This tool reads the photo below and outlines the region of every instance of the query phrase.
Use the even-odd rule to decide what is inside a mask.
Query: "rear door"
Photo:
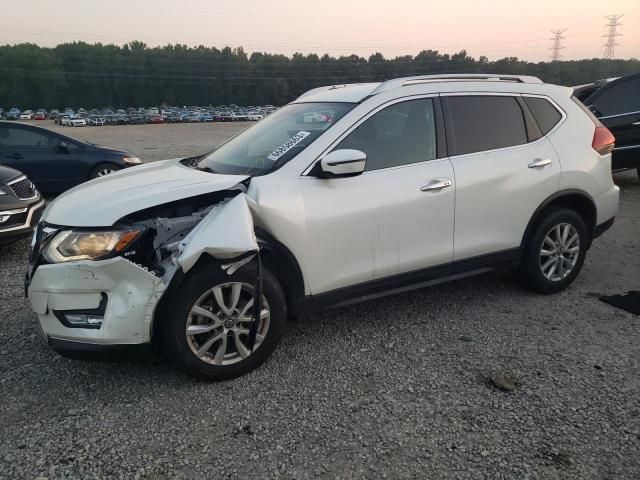
[[[548,140],[541,136],[539,128],[519,95],[489,94],[443,94],[442,98],[447,130],[447,143],[454,172],[456,188],[454,246],[454,262],[496,253],[515,255],[515,249],[520,246],[525,229],[535,210],[544,200],[557,191],[561,168],[555,151]]]
[[[61,191],[87,179],[85,169],[80,161],[83,152],[82,148],[70,142],[66,142],[62,145],[62,138],[53,133],[43,129],[38,129],[16,124],[11,125],[4,124],[0,126],[0,164],[14,168],[26,174],[39,189],[46,192],[53,191]]]
[[[611,82],[603,87],[588,98],[584,103],[593,111],[596,116],[615,136],[616,142],[612,160],[612,170],[618,170],[640,167],[640,75],[633,75]]]

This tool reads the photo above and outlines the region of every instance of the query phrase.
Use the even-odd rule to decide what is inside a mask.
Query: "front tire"
[[[262,305],[257,337],[253,351],[248,350],[247,341],[253,308],[253,295],[256,276],[256,265],[249,264],[244,266],[230,276],[217,266],[208,265],[189,274],[173,296],[161,325],[164,349],[171,362],[182,371],[198,379],[218,381],[238,377],[258,368],[274,351],[283,333],[287,316],[285,296],[277,279],[267,270],[263,268]]]
[[[100,164],[92,170],[89,180],[102,177],[120,170],[120,168],[118,165],[110,163],[104,163]]]
[[[584,221],[581,216],[572,210],[564,208],[553,208],[537,223],[525,247],[522,260],[517,273],[521,283],[539,293],[548,294],[559,292],[567,287],[575,280],[583,265],[590,239],[588,231]]]

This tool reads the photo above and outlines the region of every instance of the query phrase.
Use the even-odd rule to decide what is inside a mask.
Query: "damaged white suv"
[[[514,268],[518,277],[537,292],[552,293],[567,287],[577,276],[592,240],[612,225],[618,206],[619,189],[612,182],[610,161],[614,137],[572,97],[572,89],[545,84],[536,78],[496,75],[411,77],[379,83],[322,87],[308,92],[208,154],[199,157],[151,163],[88,182],[57,198],[46,210],[34,236],[27,279],[28,296],[51,346],[59,351],[90,350],[158,342],[175,365],[200,378],[224,380],[256,369],[276,348],[287,318],[305,315],[323,307],[365,299],[503,267]]]

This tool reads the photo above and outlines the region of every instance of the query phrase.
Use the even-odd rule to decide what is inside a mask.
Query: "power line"
[[[550,32],[554,35],[552,39],[553,43],[551,49],[551,56],[550,54],[551,61],[555,62],[559,60],[562,56],[560,51],[565,48],[562,44],[562,40],[566,39],[563,35],[568,29],[560,29],[558,30],[553,30]]]
[[[623,24],[618,21],[625,15],[623,14],[617,14],[615,15],[604,16],[610,22],[605,25],[608,29],[608,33],[602,36],[607,39],[605,44],[603,46],[605,47],[604,56],[605,59],[615,59],[615,46],[619,45],[616,40],[616,37],[623,35],[617,32],[617,28]]]

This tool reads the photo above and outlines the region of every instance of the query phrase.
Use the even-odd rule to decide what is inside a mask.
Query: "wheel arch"
[[[593,199],[587,192],[577,189],[569,189],[557,192],[549,197],[540,204],[534,212],[525,230],[521,244],[521,249],[525,248],[529,239],[533,232],[537,223],[542,219],[546,211],[552,208],[562,207],[571,209],[580,215],[584,220],[590,235],[589,242],[590,247],[596,225],[597,217],[597,208]]]
[[[256,226],[255,228],[256,234],[261,250],[261,258],[263,265],[277,277],[285,293],[289,315],[296,318],[302,314],[305,295],[304,279],[302,271],[296,258],[288,248],[265,230]]]

